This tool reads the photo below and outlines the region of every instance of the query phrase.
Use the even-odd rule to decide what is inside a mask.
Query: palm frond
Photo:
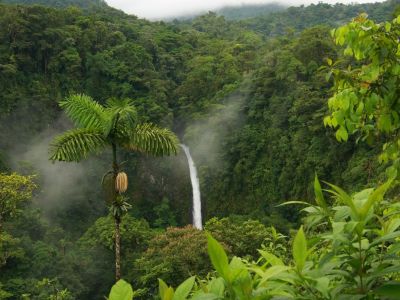
[[[138,151],[158,156],[177,154],[179,146],[179,142],[177,137],[174,133],[167,129],[160,128],[150,123],[144,123],[136,126],[130,135],[128,142],[123,145],[126,148],[130,150]]]
[[[84,128],[70,130],[59,136],[55,138],[53,142],[50,146],[50,160],[55,161],[65,161],[69,162],[73,161],[78,162],[90,154],[95,153],[99,151],[104,148],[107,143],[105,139],[101,130],[88,129]]]
[[[118,124],[122,124],[122,127],[128,130],[132,130],[135,126],[137,117],[137,113],[136,109],[133,104],[131,99],[109,99],[106,104],[105,111],[109,117],[110,121],[109,124],[109,128],[107,128],[107,133],[112,132],[110,131],[115,130]]]
[[[103,129],[106,125],[107,120],[104,107],[94,100],[89,96],[82,94],[76,94],[68,97],[63,101],[60,102],[60,107],[63,108],[68,117],[74,122],[77,127],[92,129]]]

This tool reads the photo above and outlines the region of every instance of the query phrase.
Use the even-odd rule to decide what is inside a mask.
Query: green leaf
[[[342,203],[343,203],[348,206],[356,217],[358,218],[359,214],[359,212],[353,201],[353,200],[344,190],[339,187],[334,185],[327,182],[324,182],[332,188],[332,190],[326,190],[330,193],[336,196],[337,200]]]
[[[390,115],[386,114],[382,114],[378,121],[378,128],[382,130],[384,132],[389,133],[391,129],[392,124]]]
[[[166,283],[161,279],[158,279],[159,283],[159,293],[161,300],[172,300],[174,295],[174,291],[172,287],[168,287]]]
[[[223,297],[225,289],[224,280],[221,278],[213,278],[209,284],[208,289],[210,293]]]
[[[397,265],[394,265],[390,266],[378,271],[376,271],[373,273],[371,273],[370,278],[381,278],[389,274],[399,274],[400,270],[400,266],[396,264]]]
[[[86,157],[90,154],[96,153],[103,149],[107,144],[107,142],[103,136],[102,132],[94,129],[79,128],[68,131],[55,138],[50,147],[50,160],[55,161],[65,161],[69,162],[73,161],[78,162]]]
[[[336,132],[336,139],[339,141],[347,141],[348,139],[348,133],[344,126],[340,126],[340,127]]]
[[[386,192],[390,187],[393,181],[393,179],[389,179],[387,182],[380,186],[372,192],[368,198],[368,199],[360,211],[360,216],[364,219],[367,215],[372,206],[382,200]]]
[[[164,297],[168,288],[167,284],[161,279],[158,279],[159,283],[159,293],[161,298],[164,299]]]
[[[209,234],[207,234],[208,244],[208,253],[213,266],[216,270],[225,280],[229,282],[229,269],[228,258],[222,246]]]
[[[268,281],[271,278],[278,275],[283,272],[290,270],[290,267],[278,265],[274,266],[273,266],[264,271],[261,277],[262,277],[260,282],[259,285],[261,285]]]
[[[314,185],[314,190],[316,201],[316,202],[319,206],[325,210],[327,210],[327,205],[323,195],[321,187],[317,174],[315,174]]]
[[[258,250],[258,251],[266,261],[266,262],[272,266],[279,265],[284,265],[283,261],[277,257],[275,255],[263,250]]]
[[[309,205],[311,204],[303,201],[288,201],[286,202],[285,202],[276,206],[277,207],[288,205],[294,204]]]
[[[399,299],[400,291],[400,282],[390,282],[383,285],[375,290],[375,293],[379,295],[384,296],[388,299]]]
[[[373,246],[390,240],[394,240],[394,239],[399,237],[400,235],[400,231],[395,231],[382,236],[382,237],[379,238],[374,240],[371,244],[371,246]]]
[[[136,126],[131,132],[127,141],[123,145],[126,149],[135,151],[139,151],[144,153],[153,155],[158,156],[170,155],[175,154],[178,152],[179,143],[178,139],[174,133],[168,129],[160,128],[150,123],[144,123]]]
[[[303,230],[303,226],[301,226],[296,235],[293,244],[293,257],[297,268],[300,273],[303,269],[306,261],[307,255],[307,243],[305,235]]]
[[[185,300],[188,296],[192,289],[195,282],[195,276],[193,276],[191,277],[178,286],[174,294],[173,299],[174,300]]]
[[[224,298],[214,294],[208,293],[204,294],[199,294],[195,296],[190,300],[213,300],[224,299]]]
[[[76,94],[68,97],[64,100],[60,102],[60,106],[64,111],[69,118],[73,121],[76,126],[81,128],[103,130],[107,122],[106,114],[103,107],[99,103],[95,101],[89,96],[82,94]]]
[[[109,296],[109,300],[132,300],[134,294],[131,285],[122,279],[121,279],[113,286],[110,292]]]

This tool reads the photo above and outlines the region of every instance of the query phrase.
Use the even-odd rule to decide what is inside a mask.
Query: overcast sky
[[[269,3],[274,1],[268,0],[191,0],[106,0],[109,5],[122,10],[127,13],[136,15],[143,18],[152,19],[156,19],[174,17],[200,12],[218,9],[223,6],[230,5],[250,4]],[[374,2],[381,2],[384,0],[323,0],[322,2],[331,3],[335,3],[339,2],[344,3],[350,3],[355,2],[359,3]],[[290,0],[286,1],[278,1],[286,5],[295,5],[315,3],[321,2],[319,0],[314,1],[312,0]]]

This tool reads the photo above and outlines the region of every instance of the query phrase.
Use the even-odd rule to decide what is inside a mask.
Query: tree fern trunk
[[[120,280],[121,278],[121,264],[120,249],[121,245],[120,244],[121,240],[120,235],[120,224],[121,220],[117,217],[115,217],[115,259],[116,277],[116,281]]]
[[[121,246],[120,225],[121,221],[120,216],[116,215],[114,215],[115,225],[115,267],[116,281],[120,280],[121,278],[121,259],[120,252]],[[112,145],[113,161],[114,183],[119,170],[119,167],[117,161],[116,145],[113,143]],[[118,197],[117,196],[116,194],[114,198]],[[114,188],[114,193],[116,193],[115,190]]]

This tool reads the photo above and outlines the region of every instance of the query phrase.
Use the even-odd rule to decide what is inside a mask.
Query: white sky
[[[228,5],[254,4],[274,2],[270,0],[192,0],[106,0],[109,5],[122,10],[127,13],[136,15],[143,18],[152,19],[158,19],[168,17],[175,17],[187,14],[212,10]],[[333,4],[338,2],[343,3],[354,3],[383,2],[383,0],[323,0],[322,2],[329,3]],[[274,1],[289,5],[295,5],[315,3],[321,2],[320,0],[286,0],[284,1]]]

